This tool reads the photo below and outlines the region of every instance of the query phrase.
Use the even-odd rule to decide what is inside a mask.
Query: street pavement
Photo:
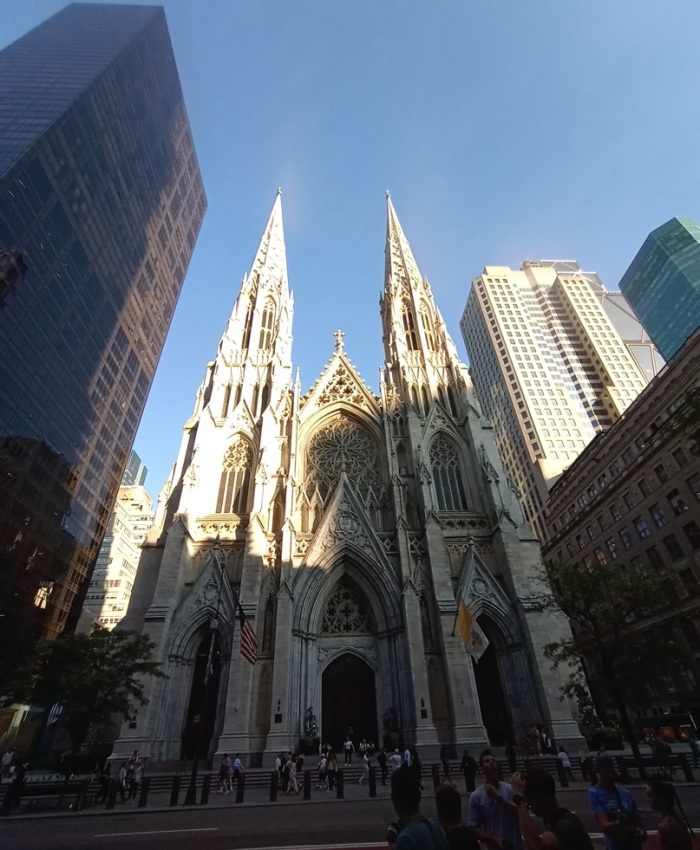
[[[317,792],[311,801],[294,798],[281,799],[276,803],[250,801],[237,806],[231,796],[216,798],[214,804],[206,807],[186,807],[140,810],[126,804],[111,812],[91,810],[78,814],[71,813],[10,817],[0,821],[0,847],[4,850],[28,850],[35,848],[56,850],[90,848],[101,850],[205,850],[244,850],[248,848],[324,848],[339,844],[348,847],[387,848],[384,839],[387,826],[395,817],[386,788],[379,785],[377,799],[369,799],[365,788],[346,789],[346,800],[337,800],[329,793]],[[576,812],[592,833],[596,828],[588,809],[585,787],[557,793],[562,804]],[[692,824],[700,827],[700,786],[678,786],[679,797]],[[631,788],[639,803],[646,826],[652,830],[659,818],[647,808],[643,786]],[[425,814],[435,816],[434,799],[431,788],[427,790],[422,807]],[[646,850],[654,850],[655,841],[653,836]]]

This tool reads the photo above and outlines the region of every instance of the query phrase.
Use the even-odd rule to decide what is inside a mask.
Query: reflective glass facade
[[[0,53],[0,615],[0,676],[9,675],[36,638],[54,636],[77,623],[89,575],[98,552],[204,214],[206,203],[163,10],[152,7],[72,5]]]
[[[685,341],[700,325],[700,224],[688,218],[673,218],[649,235],[620,282],[620,289],[663,356],[667,360],[679,350]]]

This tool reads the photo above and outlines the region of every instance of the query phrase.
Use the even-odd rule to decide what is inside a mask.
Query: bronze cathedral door
[[[342,746],[348,731],[352,728],[352,737],[356,750],[361,739],[370,740],[379,745],[377,722],[375,675],[369,665],[354,654],[346,653],[335,659],[324,671],[322,681],[322,743],[330,745],[337,754],[342,754]]]

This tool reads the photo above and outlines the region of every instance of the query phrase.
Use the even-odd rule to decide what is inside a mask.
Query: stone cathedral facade
[[[338,749],[349,726],[356,737],[382,742],[383,716],[393,708],[405,740],[431,759],[444,743],[457,750],[522,741],[529,727],[542,723],[555,741],[576,748],[582,741],[570,705],[559,700],[561,678],[543,657],[542,646],[568,626],[542,609],[534,567],[540,562],[539,549],[501,465],[490,424],[481,413],[466,366],[460,362],[426,278],[422,277],[389,198],[383,296],[380,301],[385,357],[378,397],[367,387],[346,354],[340,331],[325,369],[305,395],[293,377],[291,361],[293,298],[288,285],[281,201],[278,195],[249,275],[245,278],[214,359],[208,363],[170,480],[160,495],[155,524],[145,543],[129,610],[121,626],[141,630],[154,639],[167,679],[148,682],[149,702],[122,731],[114,753],[130,753],[134,748],[160,762],[239,751],[251,766],[270,764],[279,750],[297,748],[309,707],[316,714],[322,739]],[[478,663],[467,654],[455,624],[459,600],[464,599],[491,643]],[[252,666],[240,656],[236,598],[259,637],[258,661]]]

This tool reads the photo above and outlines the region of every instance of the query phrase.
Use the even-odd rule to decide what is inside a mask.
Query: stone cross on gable
[[[335,338],[335,350],[342,351],[344,347],[343,339],[346,334],[340,330],[336,330],[333,334]]]

